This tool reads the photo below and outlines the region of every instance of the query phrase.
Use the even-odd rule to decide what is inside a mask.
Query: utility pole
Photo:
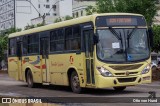
[[[42,24],[45,25],[46,24],[45,21],[46,15],[45,14],[41,15],[41,14],[33,4],[31,1],[32,0],[25,0],[28,2],[32,5],[37,12],[38,12],[40,18],[41,16],[42,20]],[[64,0],[59,0],[53,4],[54,5],[61,1],[62,1]],[[49,13],[54,7],[52,6],[52,8],[47,12]]]
[[[39,11],[38,11],[36,7],[35,7],[31,1],[32,0],[25,0],[30,3],[37,12],[39,15],[40,17],[41,15]]]

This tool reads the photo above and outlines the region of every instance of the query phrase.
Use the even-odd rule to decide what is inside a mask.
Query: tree
[[[154,37],[153,41],[154,39],[154,44],[152,50],[153,51],[157,52],[157,54],[160,50],[160,25],[154,25],[153,28],[154,35],[153,39]]]
[[[36,25],[31,24],[33,25],[26,24],[28,25],[24,27],[24,31],[25,30],[31,29],[39,27],[46,25],[44,23],[40,23]]]
[[[44,23],[40,23],[35,26],[35,27],[39,27],[44,26]]]
[[[74,18],[72,17],[68,15],[64,17],[64,20],[69,20]]]
[[[60,17],[58,18],[56,18],[54,22],[55,23],[63,21],[62,20]]]
[[[116,8],[115,10],[116,6],[114,6],[113,0],[98,0],[96,1],[97,13],[102,13],[115,12],[116,10]],[[121,0],[118,1],[120,2]],[[116,2],[117,4],[117,1]]]
[[[152,23],[152,20],[156,14],[157,10],[156,4],[155,6],[157,0],[97,0],[96,3],[96,12],[98,13],[102,13],[117,12],[123,12],[132,13],[136,13],[144,15],[148,24],[148,25]]]
[[[27,24],[29,25],[25,26],[24,30],[32,29],[36,27],[35,25],[31,25]]]
[[[55,19],[54,23],[61,22],[66,20],[70,20],[74,18],[68,15],[64,16],[66,17],[60,17]]]
[[[23,29],[17,28],[11,28],[6,30],[2,32],[1,31],[0,38],[0,61],[1,61],[5,58],[5,54],[4,53],[7,49],[8,39],[8,35],[12,33],[21,31]]]
[[[96,7],[92,6],[88,6],[85,10],[86,10],[86,15],[92,15],[90,14],[96,13],[97,9],[96,11]]]
[[[4,35],[1,35],[0,38],[0,61],[1,61],[5,58],[4,54],[5,50],[7,50],[8,36]]]

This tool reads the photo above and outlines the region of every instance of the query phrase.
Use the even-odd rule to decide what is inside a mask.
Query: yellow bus
[[[27,82],[28,87],[34,87],[38,84],[48,84],[70,86],[73,92],[77,93],[81,92],[83,88],[103,88],[112,87],[116,90],[123,91],[127,86],[131,86],[144,83],[151,83],[151,72],[150,65],[151,61],[150,54],[150,46],[152,43],[152,33],[148,30],[145,19],[142,15],[138,14],[124,13],[105,13],[103,14],[98,14],[87,16],[82,17],[75,19],[52,24],[20,32],[14,33],[9,36],[8,70],[9,76],[14,78],[18,80]]]

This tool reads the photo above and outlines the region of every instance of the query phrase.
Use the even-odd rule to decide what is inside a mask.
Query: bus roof
[[[13,33],[9,35],[9,38],[17,37],[18,36],[30,34],[38,32],[41,32],[49,30],[58,28],[68,26],[82,23],[89,22],[95,20],[96,17],[99,16],[103,16],[118,15],[128,15],[143,16],[139,14],[127,13],[104,13],[102,14],[95,14],[87,16],[85,16],[69,20],[60,22],[47,25],[31,29],[22,31],[20,32]]]

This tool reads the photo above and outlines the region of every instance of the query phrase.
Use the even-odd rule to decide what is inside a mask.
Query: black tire
[[[155,67],[154,65],[152,68],[152,71],[157,69],[156,65]]]
[[[31,71],[29,70],[28,69],[27,76],[27,83],[29,88],[34,88],[35,87],[35,83],[33,81],[33,76]]]
[[[127,86],[122,86],[124,87],[114,87],[114,90],[117,91],[122,91],[127,88],[125,87]]]
[[[80,82],[78,76],[78,75],[74,70],[71,75],[70,80],[71,88],[74,93],[81,93],[82,92],[82,88],[80,86]]]

